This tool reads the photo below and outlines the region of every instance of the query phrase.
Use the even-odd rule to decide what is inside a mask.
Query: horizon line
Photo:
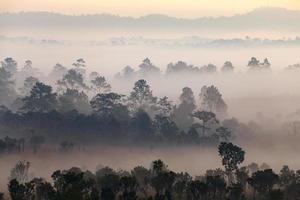
[[[41,10],[31,11],[0,11],[0,15],[7,14],[11,15],[24,14],[36,13],[45,14],[52,14],[65,16],[74,17],[81,17],[96,16],[100,16],[102,15],[125,18],[129,18],[138,19],[151,16],[162,16],[171,18],[182,19],[193,20],[203,18],[214,18],[231,17],[248,14],[258,10],[269,9],[277,9],[294,12],[300,12],[300,9],[291,9],[283,7],[269,6],[262,6],[250,10],[243,13],[236,13],[229,15],[210,15],[194,17],[179,17],[171,15],[159,13],[151,13],[143,15],[137,16],[124,15],[109,13],[105,12],[91,13],[73,14],[60,12],[50,11],[45,10],[45,11]]]

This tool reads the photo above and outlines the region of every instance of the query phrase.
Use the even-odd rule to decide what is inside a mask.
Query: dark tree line
[[[183,88],[177,106],[165,96],[160,98],[153,95],[150,85],[143,79],[136,81],[129,95],[124,95],[111,91],[111,87],[104,77],[95,72],[91,73],[87,79],[85,69],[86,62],[82,59],[78,59],[70,70],[64,70],[63,66],[57,64],[54,68],[53,74],[62,75],[56,82],[56,89],[31,76],[25,79],[21,92],[8,107],[4,101],[0,111],[0,130],[8,135],[14,134],[26,139],[34,134],[27,134],[29,129],[35,133],[30,142],[36,152],[45,141],[45,139],[67,141],[72,136],[88,138],[92,141],[99,138],[104,142],[111,141],[118,143],[134,142],[143,143],[151,143],[188,144],[216,145],[221,141],[227,141],[231,139],[231,130],[223,125],[218,119],[225,119],[227,111],[227,106],[216,86],[203,86],[198,107],[193,92],[189,87]],[[1,68],[5,73],[7,88],[10,83],[13,89],[13,82],[9,82],[10,72],[16,73],[17,63],[8,59],[6,66]],[[158,71],[153,69],[153,64],[147,58],[140,67],[146,70]],[[25,69],[31,68],[32,63],[28,61]],[[194,113],[202,113],[200,117]],[[213,114],[213,117],[206,117]],[[86,84],[89,79],[90,83]]]
[[[299,171],[290,170],[288,166],[284,166],[278,175],[270,168],[260,168],[254,163],[247,166],[239,166],[244,162],[245,152],[241,148],[231,143],[221,142],[218,149],[225,170],[219,169],[208,169],[204,175],[193,177],[185,172],[175,172],[169,169],[167,165],[161,160],[157,160],[153,161],[149,169],[141,166],[137,166],[130,171],[126,171],[122,170],[116,171],[108,167],[102,167],[97,169],[94,173],[90,171],[84,171],[79,168],[74,167],[68,170],[58,170],[52,173],[52,183],[40,178],[36,178],[28,179],[28,169],[30,165],[27,161],[19,162],[12,171],[8,186],[9,194],[12,200],[27,200],[29,199],[38,200],[113,200],[117,199],[124,200],[207,200],[250,200],[254,199],[261,200],[295,200],[299,199],[300,193],[300,175]]]

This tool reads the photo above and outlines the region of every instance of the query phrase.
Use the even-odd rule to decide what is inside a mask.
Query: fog
[[[51,182],[51,175],[55,170],[77,167],[94,172],[100,166],[108,166],[118,170],[130,170],[134,167],[141,165],[149,168],[153,160],[162,159],[173,170],[177,172],[185,171],[194,176],[202,175],[209,169],[223,168],[217,146],[221,142],[207,144],[186,142],[182,137],[189,134],[198,121],[193,119],[187,130],[179,126],[174,141],[156,130],[159,122],[150,111],[145,110],[150,122],[153,138],[142,137],[143,141],[138,141],[130,131],[135,131],[134,121],[141,108],[132,111],[130,105],[130,97],[134,87],[139,79],[145,79],[150,88],[149,92],[155,101],[161,97],[167,96],[171,107],[167,117],[174,121],[172,115],[182,102],[183,88],[190,87],[195,100],[195,107],[184,118],[191,118],[192,112],[202,109],[200,94],[205,86],[215,86],[217,90],[216,96],[225,102],[226,118],[217,116],[208,131],[214,132],[217,126],[229,128],[231,132],[229,141],[241,147],[246,153],[245,160],[241,166],[246,166],[254,161],[259,164],[266,163],[278,173],[284,164],[293,169],[300,169],[299,153],[300,127],[300,74],[299,39],[296,32],[289,31],[285,34],[268,30],[241,32],[217,31],[213,33],[194,30],[173,32],[169,30],[162,31],[114,30],[71,29],[58,32],[54,29],[44,30],[40,29],[36,30],[23,29],[18,31],[9,26],[0,31],[0,61],[11,56],[18,64],[18,69],[14,77],[16,93],[9,103],[0,109],[0,140],[7,136],[22,140],[25,144],[22,151],[19,143],[18,152],[14,150],[6,152],[0,148],[0,191],[7,191],[8,178],[11,170],[19,160],[26,160],[31,163],[30,170],[32,177],[42,177]],[[32,60],[32,66],[42,73],[34,74],[38,80],[50,86],[54,96],[59,100],[66,93],[59,91],[58,81],[65,76],[53,77],[49,76],[57,62],[68,69],[74,69],[74,62],[80,58],[84,58],[84,72],[81,77],[87,86],[73,89],[82,93],[88,106],[87,112],[73,112],[74,110],[64,110],[58,102],[53,110],[42,111],[30,110],[25,112],[18,104],[24,102],[31,93],[23,94],[20,89],[24,84],[25,75],[22,70],[25,61]],[[90,73],[97,71],[99,76],[103,76],[111,88],[110,93],[126,95],[119,97],[126,108],[128,112],[124,121],[114,118],[106,118],[100,115],[100,108],[107,106],[100,104],[98,111],[91,104],[95,97],[107,94],[107,92],[92,91]],[[199,71],[187,71],[167,72],[168,64],[183,61]],[[260,61],[258,65],[264,67],[265,57],[271,63],[267,70],[251,70],[248,63],[253,56]],[[149,58],[151,67],[158,68],[160,72],[141,75],[141,63],[145,62],[144,58]],[[36,135],[46,138],[36,152],[32,152],[31,140]],[[233,62],[234,72],[225,72],[221,70],[226,61]],[[212,64],[217,67],[216,72],[201,72],[201,67]],[[122,71],[128,65],[135,70],[132,76],[125,77]],[[71,150],[61,151],[63,141],[73,142]],[[44,119],[47,125],[54,127],[43,127]],[[205,132],[204,120],[201,135]],[[113,130],[107,136],[106,130]],[[81,130],[81,125],[89,129]],[[4,92],[0,98],[6,98]],[[143,105],[142,110],[150,105]],[[101,122],[100,126],[94,126]]]

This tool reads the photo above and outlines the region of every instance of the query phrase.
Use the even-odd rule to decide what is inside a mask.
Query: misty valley
[[[300,200],[300,58],[300,0],[102,0],[0,0],[0,200]]]
[[[0,75],[0,157],[1,170],[0,199],[25,200],[111,200],[115,199],[130,200],[142,199],[167,200],[262,199],[300,199],[300,163],[297,158],[299,153],[300,103],[299,83],[300,65],[291,63],[278,73],[273,71],[271,62],[267,57],[261,60],[252,56],[246,63],[244,71],[239,71],[231,61],[225,61],[221,68],[211,63],[200,67],[181,61],[168,64],[164,70],[148,58],[143,59],[136,69],[128,65],[113,76],[106,78],[101,72],[90,69],[87,61],[83,58],[76,59],[72,65],[67,67],[57,62],[48,74],[36,67],[33,60],[26,60],[22,65],[10,56],[1,60]]]

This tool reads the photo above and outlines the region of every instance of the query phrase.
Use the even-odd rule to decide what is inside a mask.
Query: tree
[[[197,111],[192,114],[193,117],[198,119],[202,121],[202,124],[198,126],[202,129],[202,136],[205,136],[206,135],[205,130],[206,130],[210,129],[207,124],[208,122],[212,120],[217,121],[216,116],[214,113],[206,111]],[[194,127],[197,128],[198,128],[198,127]]]
[[[29,196],[26,186],[25,188],[25,185],[19,183],[16,179],[11,179],[8,185],[8,189],[10,194],[11,200],[27,200],[30,198],[30,194]]]
[[[82,75],[83,76],[84,76],[86,71],[85,72],[86,64],[86,63],[84,59],[82,58],[77,59],[72,65],[76,68],[74,70],[78,73]]]
[[[66,67],[65,67],[59,63],[57,63],[53,68],[49,75],[50,81],[53,81],[55,83],[64,76],[67,72],[68,71]]]
[[[70,200],[68,199],[76,200],[89,199],[92,191],[93,189],[93,180],[89,178],[85,179],[84,174],[81,170],[76,170],[78,171],[71,170],[63,171],[57,170],[51,176],[54,182],[54,187],[57,191],[58,199],[65,200]]]
[[[131,125],[130,126],[132,130],[132,133],[135,135],[136,139],[141,140],[149,139],[152,135],[153,137],[154,130],[154,126],[152,121],[150,117],[145,111],[141,110],[137,111],[139,112],[136,112],[131,121]]]
[[[67,90],[62,94],[58,97],[59,107],[60,111],[65,112],[76,110],[81,113],[89,113],[91,109],[89,102],[89,98],[88,97],[83,91],[79,92],[79,91],[75,89],[71,89],[67,88]]]
[[[206,183],[202,182],[199,180],[194,180],[189,183],[188,188],[189,199],[194,200],[205,199],[206,195],[207,197],[208,189],[208,185]]]
[[[189,193],[188,189],[189,185],[189,184],[192,180],[192,177],[186,172],[180,172],[182,173],[177,173],[175,178],[175,182],[174,182],[172,190],[174,194],[175,198],[180,199],[184,199],[184,197],[188,197]]]
[[[166,171],[167,171],[167,165],[165,165],[165,163],[160,159],[156,160],[154,160],[151,165],[152,172],[155,176],[156,175],[161,172]]]
[[[254,199],[256,191],[258,191],[258,193],[264,196],[268,195],[271,191],[273,187],[277,182],[278,184],[279,179],[278,175],[273,172],[272,169],[265,169],[267,170],[259,171],[255,172],[248,180],[248,182],[252,187],[254,191],[253,193]]]
[[[171,114],[171,118],[178,126],[181,130],[186,130],[192,125],[193,121],[193,119],[191,115],[192,113],[195,109],[196,108],[194,95],[192,90],[190,88],[186,87],[182,89],[182,93],[179,98],[180,102],[178,106],[174,107],[173,113]]]
[[[82,74],[73,69],[69,69],[66,74],[62,77],[62,79],[57,81],[58,89],[58,91],[66,91],[68,87],[70,89],[75,89],[79,91],[85,90],[88,89],[88,88],[84,82],[84,79]]]
[[[135,178],[136,177],[128,176],[123,176],[125,177],[121,177],[120,182],[120,189],[122,193],[121,195],[121,199],[126,200],[137,200],[137,198],[138,198],[136,194],[137,182]]]
[[[227,115],[227,106],[225,102],[222,97],[222,94],[218,91],[217,87],[213,86],[203,86],[201,89],[201,93],[199,94],[200,100],[200,109],[205,111],[209,111],[215,113],[219,119],[224,119]]]
[[[121,72],[116,74],[115,77],[118,78],[128,79],[133,78],[136,73],[134,69],[132,67],[128,66],[127,66],[123,68]]]
[[[19,73],[18,74],[18,79],[20,79],[22,77],[29,77],[31,76],[36,77],[40,77],[42,75],[39,70],[40,69],[34,68],[33,69],[33,64],[31,60],[26,60],[23,67]]]
[[[220,141],[224,142],[228,142],[230,140],[231,136],[231,131],[229,129],[222,126],[216,129],[217,135]]]
[[[153,75],[158,74],[160,73],[160,69],[153,64],[150,60],[151,59],[147,58],[143,60],[143,62],[139,65],[139,69],[138,73],[143,77],[145,77],[149,75]]]
[[[176,174],[174,172],[170,171],[159,171],[151,180],[151,184],[154,189],[156,190],[155,199],[171,199],[171,190],[173,185],[175,181]]]
[[[263,63],[261,64],[263,68],[268,69],[270,68],[271,64],[267,58],[265,58]]]
[[[94,97],[92,99],[90,103],[94,113],[100,116],[105,117],[113,116],[117,119],[127,120],[128,118],[128,111],[127,106],[123,104],[122,98],[123,96],[119,94],[115,93],[100,93],[102,94],[98,94]]]
[[[247,182],[247,181],[249,177],[249,171],[247,167],[242,167],[238,169],[238,171],[237,169],[235,173],[236,175],[236,179],[237,181],[241,186],[243,190],[246,190]]]
[[[30,60],[26,60],[24,64],[24,68],[23,66],[24,70],[31,70],[32,68],[32,61]]]
[[[11,180],[15,180],[14,179],[18,182],[22,184],[26,183],[29,179],[29,174],[30,162],[23,160],[24,161],[19,161],[11,171],[9,179]]]
[[[138,184],[138,188],[139,190],[144,196],[146,199],[147,195],[148,185],[149,185],[151,177],[151,171],[141,166],[136,166],[131,172],[131,173],[135,178]]]
[[[248,65],[246,65],[250,68],[249,69],[253,70],[251,69],[256,69],[260,67],[260,62],[257,58],[253,57],[252,57],[248,63]]]
[[[52,87],[44,84],[40,82],[37,82],[33,87],[31,91],[30,90],[30,95],[25,97],[22,99],[23,105],[24,106],[20,109],[26,112],[49,112],[56,109],[57,107],[57,98],[56,100],[57,95],[56,93],[52,93]]]
[[[12,74],[3,67],[0,67],[0,105],[8,106],[10,105],[12,101],[17,95],[16,91],[15,90],[15,83],[12,77]]]
[[[31,199],[42,200],[56,200],[57,198],[57,196],[56,192],[50,183],[41,178],[35,178],[28,183],[26,185],[31,188]]]
[[[37,78],[30,76],[28,77],[24,80],[24,84],[22,88],[20,88],[20,90],[21,94],[26,96],[26,95],[30,94],[30,92],[36,83],[39,82],[38,78]]]
[[[289,169],[289,167],[285,165],[280,171],[279,178],[279,182],[281,186],[285,187],[291,184],[291,182],[295,181],[296,177],[296,175],[294,171]]]
[[[18,65],[16,61],[12,58],[10,57],[8,57],[3,60],[5,61],[1,61],[1,65],[5,70],[6,71],[13,75],[15,75],[15,74],[17,71],[18,66],[16,65]]]
[[[104,199],[110,200],[107,197],[107,196],[114,197],[110,199],[115,199],[115,197],[120,188],[120,177],[116,174],[106,174],[101,177],[98,177],[97,180],[98,184],[99,184],[102,191],[101,194],[101,196],[105,194],[105,196],[105,198],[101,197]],[[104,193],[108,193],[106,194]]]
[[[243,193],[243,189],[242,185],[238,184],[240,183],[235,183],[237,184],[234,184],[230,186],[229,186],[228,190],[229,188],[228,196],[230,197],[227,199],[234,200],[238,200],[245,199]]]
[[[154,123],[156,128],[160,134],[161,134],[166,138],[167,138],[169,142],[172,141],[174,141],[177,135],[179,130],[175,122],[174,122],[168,117],[160,115],[156,115],[155,118]]]
[[[232,183],[232,172],[237,170],[238,169],[238,165],[240,164],[244,161],[245,151],[241,150],[243,149],[231,143],[221,142],[218,148],[218,150],[219,154],[222,159],[222,164],[225,168],[226,171],[228,175],[228,179],[230,184]]]
[[[208,194],[210,199],[224,199],[224,195],[226,187],[226,185],[225,181],[223,177],[216,175],[218,176],[207,176],[206,179],[206,183],[208,187]]]
[[[111,89],[111,88],[110,84],[107,83],[105,77],[103,76],[99,76],[95,77],[95,78],[91,80],[91,85],[92,83],[91,89],[95,91],[97,93],[106,93],[110,91]]]
[[[268,59],[266,58],[265,58],[263,63],[259,63],[261,62],[257,59],[258,58],[252,57],[248,63],[249,70],[253,70],[251,71],[258,70],[270,70],[270,67],[271,65]]]
[[[168,75],[182,73],[197,73],[199,72],[199,68],[197,67],[192,66],[194,65],[189,65],[186,63],[182,61],[178,61],[178,62],[174,64],[172,63],[168,64],[167,67],[166,74]]]
[[[157,99],[157,98],[153,96],[152,92],[149,85],[147,84],[146,80],[142,79],[141,79],[136,82],[135,83],[132,91],[128,99],[129,105],[130,110],[134,113],[140,109],[142,109],[149,113],[151,115],[153,111],[154,110],[155,110],[154,106],[156,105]]]
[[[221,71],[225,73],[229,72],[233,72],[234,71],[234,67],[232,63],[230,61],[226,61],[221,69]]]
[[[200,73],[207,74],[213,74],[217,72],[217,68],[216,66],[212,64],[207,64],[209,65],[202,66],[199,70]]]
[[[157,103],[156,107],[157,111],[156,110],[157,115],[168,117],[170,117],[171,113],[173,107],[170,101],[169,101],[167,96],[163,96],[165,97],[160,98]]]

